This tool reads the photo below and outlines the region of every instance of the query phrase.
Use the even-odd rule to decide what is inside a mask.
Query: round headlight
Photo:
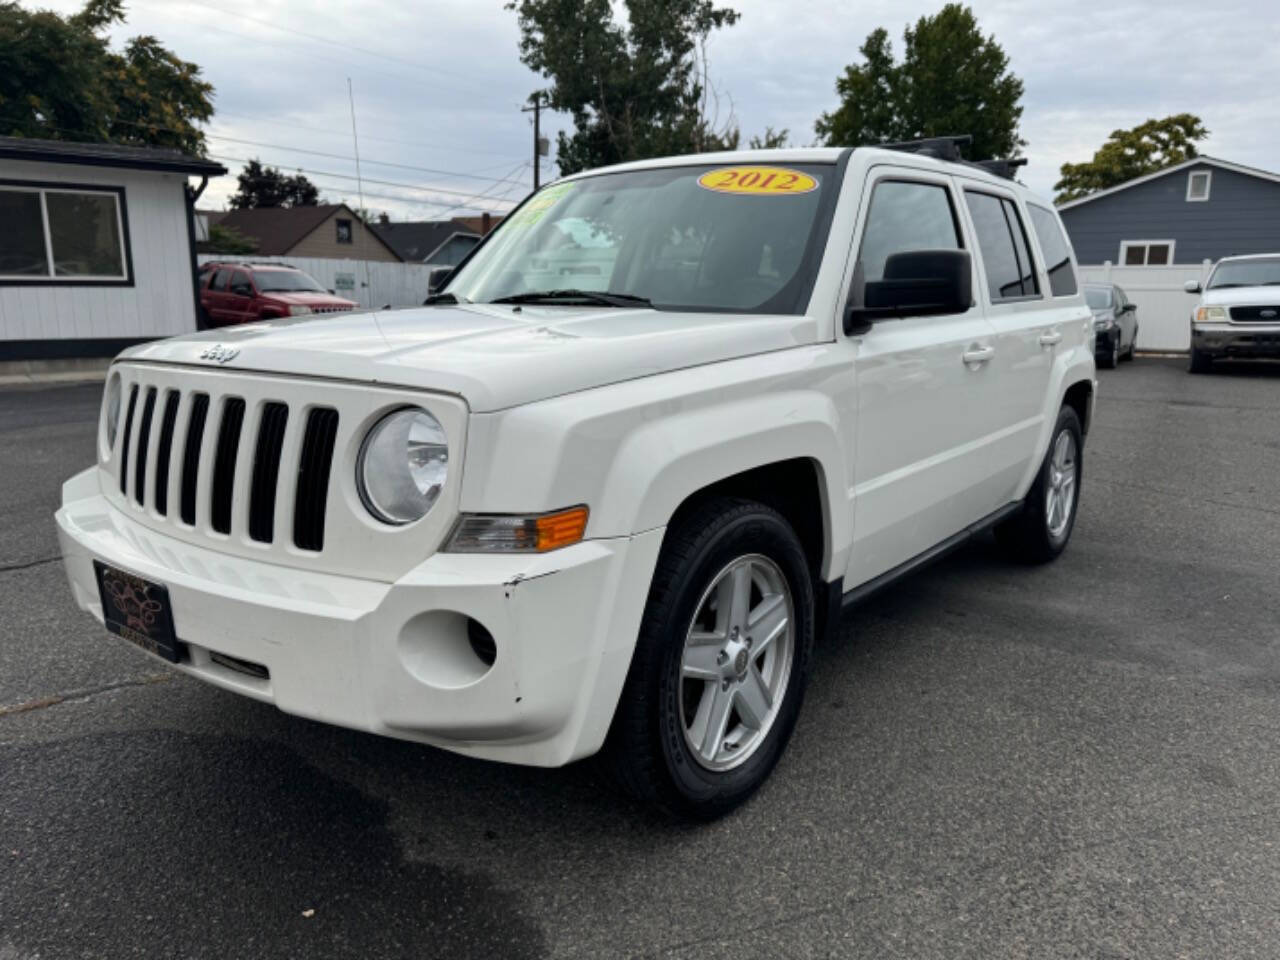
[[[438,498],[447,478],[448,458],[447,437],[440,423],[424,409],[409,407],[389,414],[372,427],[363,442],[357,467],[357,480],[362,501],[373,516],[386,523],[400,525],[413,522],[426,515]]]
[[[109,458],[114,448],[119,424],[122,396],[122,386],[119,374],[112,374],[108,381],[104,398],[105,418],[105,433],[106,447],[104,453],[104,459]]]

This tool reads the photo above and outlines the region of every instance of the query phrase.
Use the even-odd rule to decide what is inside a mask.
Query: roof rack
[[[905,141],[879,143],[874,146],[882,148],[914,153],[949,161],[963,161],[960,151],[960,146],[970,146],[972,142],[972,135],[957,135],[934,137]]]
[[[1028,163],[1028,158],[990,159],[975,161],[966,160],[962,155],[960,147],[972,146],[972,135],[957,135],[925,138],[907,141],[878,143],[876,147],[913,153],[945,161],[959,163],[978,168],[1006,179],[1014,179],[1016,170]]]

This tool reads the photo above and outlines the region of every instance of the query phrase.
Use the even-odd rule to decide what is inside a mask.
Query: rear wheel
[[[1059,414],[1048,450],[1033,485],[1019,511],[999,525],[996,530],[997,539],[1014,558],[1027,563],[1043,563],[1055,559],[1066,546],[1074,526],[1081,484],[1083,460],[1082,429],[1075,410],[1064,406]]]
[[[726,498],[707,502],[670,528],[656,571],[629,674],[604,751],[604,759],[627,791],[662,811],[680,819],[705,820],[721,816],[749,798],[767,778],[788,742],[802,703],[814,634],[814,594],[807,561],[796,535],[781,515],[757,502]]]
[[[1190,358],[1189,371],[1192,373],[1209,373],[1212,369],[1212,357],[1207,354],[1192,347],[1190,353]]]

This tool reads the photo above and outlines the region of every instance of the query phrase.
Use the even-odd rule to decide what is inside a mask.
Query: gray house
[[[1058,206],[1080,265],[1160,266],[1214,261],[1228,255],[1280,252],[1280,175],[1204,156]]]

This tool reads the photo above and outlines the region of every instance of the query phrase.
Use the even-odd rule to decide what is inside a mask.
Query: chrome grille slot
[[[323,550],[325,515],[330,471],[339,420],[338,412],[331,408],[314,408],[309,413],[299,461],[294,518],[294,543],[300,549],[318,551]]]
[[[271,402],[264,405],[259,425],[253,467],[250,499],[249,536],[257,542],[272,543],[274,536],[274,516],[277,494],[279,471],[289,411],[286,404]]]
[[[129,401],[127,409],[119,463],[119,480],[121,493],[128,496],[128,462],[133,423],[138,391],[138,387],[135,383],[130,390]]]
[[[214,466],[210,507],[210,524],[217,533],[230,534],[234,488],[234,480],[238,449],[245,409],[245,400],[232,396],[224,401],[217,442]]]
[[[140,421],[135,463],[134,492],[135,501],[142,506],[145,502],[147,464],[152,422],[157,392],[156,387],[150,387],[146,393],[142,416]]]
[[[200,456],[209,403],[208,394],[198,393],[193,396],[191,413],[184,447],[180,510],[182,522],[193,526],[196,522],[197,488]]]
[[[181,394],[176,390],[167,390],[155,460],[154,509],[162,516],[167,515],[168,497],[168,489],[173,438]]]

